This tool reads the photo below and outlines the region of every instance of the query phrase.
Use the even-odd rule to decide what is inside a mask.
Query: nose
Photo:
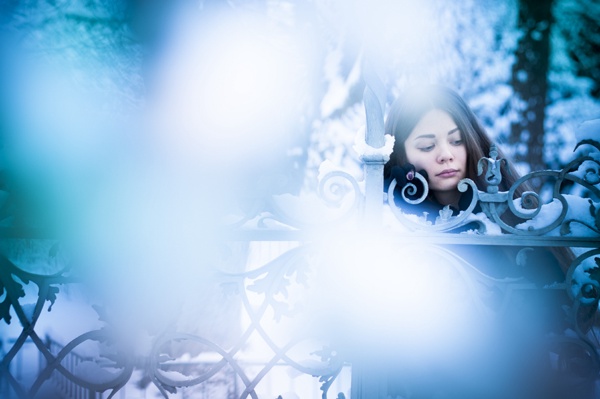
[[[437,162],[439,163],[443,163],[453,161],[454,157],[451,147],[448,145],[441,145],[438,147],[439,151],[437,155]]]

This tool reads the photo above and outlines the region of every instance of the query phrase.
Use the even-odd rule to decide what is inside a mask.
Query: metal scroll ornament
[[[479,187],[470,179],[462,179],[456,188],[463,193],[471,186],[473,195],[468,207],[455,216],[451,216],[447,209],[442,209],[435,223],[427,221],[427,215],[421,217],[410,214],[411,206],[423,203],[429,194],[425,178],[416,172],[415,176],[425,187],[423,195],[416,199],[411,199],[406,196],[417,193],[414,183],[407,184],[401,191],[403,200],[407,204],[406,211],[397,206],[394,191],[397,184],[395,180],[391,183],[388,191],[390,208],[401,223],[410,229],[439,232],[448,231],[481,219],[480,217],[470,217],[478,204],[487,218],[502,229],[505,233],[534,236],[544,235],[558,228],[562,236],[571,233],[571,226],[575,224],[586,226],[590,231],[600,234],[600,213],[597,206],[590,200],[590,212],[596,222],[575,218],[567,219],[570,204],[568,196],[562,192],[567,185],[576,184],[581,186],[590,193],[590,197],[600,198],[599,181],[600,159],[598,152],[577,157],[561,170],[545,170],[531,172],[521,177],[506,191],[498,191],[503,179],[503,173],[510,173],[505,159],[499,158],[495,144],[490,148],[490,156],[481,158],[478,163],[478,175],[484,175],[485,187]],[[552,189],[552,198],[544,202],[538,193],[528,190],[522,190],[533,179],[547,179]],[[540,215],[544,206],[552,202],[558,211],[538,223],[527,223]],[[600,151],[600,143],[594,140],[584,140],[576,145],[575,150],[584,145],[588,145]],[[506,222],[507,219],[518,220],[514,225]],[[520,198],[515,198],[515,194],[522,191]]]
[[[422,216],[412,217],[404,212],[401,208],[395,205],[396,203],[395,189],[397,185],[396,179],[392,181],[389,187],[388,194],[391,197],[388,202],[392,211],[398,220],[405,226],[412,230],[422,230],[439,232],[448,231],[465,224],[467,218],[472,212],[477,204],[478,197],[476,184],[470,179],[462,179],[459,183],[457,187],[460,192],[466,192],[470,186],[473,190],[474,194],[472,199],[466,210],[455,217],[450,216],[448,212],[451,212],[448,207],[442,209],[439,216],[436,220],[435,225],[427,221],[427,215],[425,212]],[[423,194],[417,199],[412,200],[407,196],[416,194],[417,188],[414,183],[409,183],[401,189],[402,199],[410,205],[417,205],[423,203],[427,197],[429,192],[428,183],[424,177],[416,171],[414,178],[419,180],[424,186]]]
[[[242,198],[246,202],[244,206],[244,214],[237,217],[233,223],[229,223],[228,227],[233,230],[238,229],[249,229],[268,230],[270,225],[276,225],[283,229],[292,230],[319,227],[326,225],[334,225],[348,221],[362,205],[363,197],[359,184],[354,176],[342,170],[331,170],[319,178],[317,195],[273,195],[257,198]]]
[[[518,179],[507,192],[506,204],[510,212],[517,217],[526,221],[531,220],[538,216],[545,205],[537,193],[525,190],[520,199],[521,208],[514,205],[520,201],[512,201],[515,193],[522,184],[529,180],[538,178],[555,179],[552,188],[552,201],[557,201],[560,205],[560,211],[558,215],[544,223],[541,227],[524,224],[524,226],[512,226],[504,222],[500,217],[503,212],[501,206],[494,203],[487,204],[489,211],[488,216],[504,230],[512,234],[537,236],[546,234],[560,227],[560,235],[567,235],[570,231],[570,226],[575,223],[584,225],[596,233],[600,233],[596,226],[592,226],[584,220],[579,218],[566,219],[570,205],[566,194],[562,193],[564,186],[569,183],[575,183],[589,191],[592,197],[600,198],[600,191],[595,184],[599,181],[598,169],[588,169],[583,178],[579,177],[577,171],[588,162],[600,167],[599,159],[590,154],[578,157],[565,166],[562,170],[545,170],[532,172]],[[590,145],[600,151],[600,143],[593,140],[584,140],[576,145],[575,150],[583,145]],[[487,205],[483,202],[482,207]]]
[[[478,175],[482,175],[484,165],[487,165],[487,168],[485,176],[485,180],[488,185],[487,190],[488,193],[493,194],[498,192],[498,187],[502,180],[502,176],[501,167],[506,164],[506,159],[498,159],[498,154],[496,145],[492,145],[490,149],[490,157],[486,158],[486,157],[480,159],[478,163]]]

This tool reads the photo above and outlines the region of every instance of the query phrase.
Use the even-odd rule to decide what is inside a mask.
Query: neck
[[[434,196],[437,201],[444,206],[449,205],[453,207],[458,208],[458,204],[460,197],[460,193],[457,189],[452,191],[437,191],[433,193]]]

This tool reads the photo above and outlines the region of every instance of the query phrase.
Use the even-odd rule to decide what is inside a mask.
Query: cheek
[[[435,164],[435,160],[433,158],[429,153],[414,152],[412,153],[407,153],[407,162],[413,164],[416,170],[418,171],[423,169],[428,171],[428,168],[433,164]]]
[[[460,152],[459,159],[460,162],[462,167],[466,170],[468,157],[467,155],[467,152],[465,147],[462,147],[462,151]]]
[[[415,167],[418,165],[416,165],[418,158],[416,155],[418,155],[413,151],[408,149],[405,151],[406,157],[406,162],[415,165]]]

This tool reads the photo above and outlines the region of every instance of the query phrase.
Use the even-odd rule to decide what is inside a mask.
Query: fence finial
[[[483,165],[487,163],[487,168],[485,177],[485,181],[487,184],[487,192],[493,194],[498,193],[498,187],[502,181],[502,177],[501,168],[503,163],[506,164],[506,160],[502,158],[498,159],[498,153],[496,145],[492,143],[490,150],[490,157],[486,157],[482,158],[478,161],[478,177],[483,173]]]

